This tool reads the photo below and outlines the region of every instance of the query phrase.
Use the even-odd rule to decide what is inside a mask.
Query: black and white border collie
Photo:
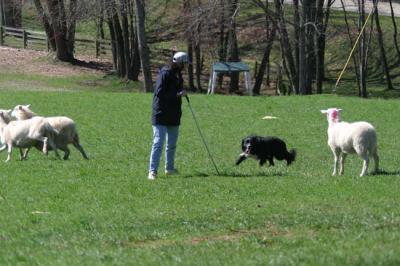
[[[273,160],[274,156],[277,160],[286,160],[288,166],[295,160],[296,156],[296,152],[293,148],[289,151],[287,150],[285,142],[281,139],[277,137],[271,136],[262,137],[260,136],[249,136],[242,139],[241,147],[243,152],[238,156],[240,156],[236,162],[236,165],[238,165],[243,161],[249,157],[259,160],[259,165],[263,166],[268,159],[268,161],[270,166],[274,166],[274,162]]]

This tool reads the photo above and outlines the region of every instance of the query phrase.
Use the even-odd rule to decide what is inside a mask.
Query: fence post
[[[22,31],[23,39],[23,48],[26,49],[27,47],[27,34],[25,30]]]
[[[3,26],[0,25],[0,45],[3,45],[4,43],[4,35],[2,34],[4,34],[3,30],[4,32]]]

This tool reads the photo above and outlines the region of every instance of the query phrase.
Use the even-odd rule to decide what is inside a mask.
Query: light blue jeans
[[[160,161],[164,143],[165,139],[167,140],[165,152],[165,170],[174,170],[174,162],[176,150],[176,144],[178,139],[179,131],[179,126],[173,126],[153,125],[153,140],[150,158],[149,172],[155,172],[157,173]]]

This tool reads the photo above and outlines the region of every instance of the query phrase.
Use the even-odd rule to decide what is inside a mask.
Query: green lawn
[[[21,162],[15,149],[11,163],[4,163],[6,153],[0,154],[0,265],[97,265],[102,264],[161,265],[399,265],[400,261],[400,178],[398,152],[400,145],[398,115],[400,109],[398,100],[363,99],[330,95],[299,97],[238,97],[191,95],[191,103],[222,175],[217,176],[208,158],[186,103],[183,104],[183,117],[176,164],[182,175],[174,177],[161,176],[154,183],[146,179],[151,140],[151,94],[74,91],[53,92],[0,90],[0,108],[10,108],[17,104],[32,104],[33,111],[43,115],[67,115],[76,121],[83,146],[91,159],[86,162],[77,150],[71,147],[70,161],[55,160],[53,152],[47,157],[35,150],[31,152],[28,161]],[[318,110],[334,106],[343,108],[343,119],[347,121],[366,120],[374,124],[378,133],[381,167],[384,174],[358,178],[363,162],[354,156],[347,157],[345,176],[331,177],[333,159],[326,142],[327,120]],[[259,167],[256,161],[249,159],[236,168],[234,163],[240,151],[240,139],[248,134],[275,135],[284,138],[290,148],[297,148],[298,160],[287,169],[284,162],[277,162],[275,167]],[[264,115],[278,116],[277,120],[261,120]]]

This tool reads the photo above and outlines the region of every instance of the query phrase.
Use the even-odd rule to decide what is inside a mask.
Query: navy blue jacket
[[[181,72],[172,70],[169,66],[164,66],[160,71],[158,75],[154,92],[152,108],[152,125],[179,126],[182,113],[181,106],[182,102],[181,97],[177,94],[183,90],[183,80]]]

